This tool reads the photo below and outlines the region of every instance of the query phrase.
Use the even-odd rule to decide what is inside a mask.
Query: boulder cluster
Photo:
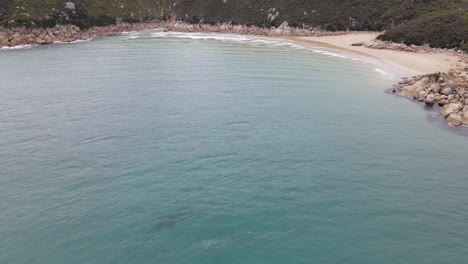
[[[398,91],[400,95],[413,98],[418,101],[423,102],[429,106],[437,105],[441,107],[440,112],[451,126],[468,125],[468,69],[464,70],[453,70],[446,74],[439,73],[435,74],[416,76],[412,78],[406,78],[400,83],[398,88],[394,90],[394,93]]]
[[[418,45],[408,45],[401,43],[397,43],[388,41],[384,41],[376,39],[365,43],[360,43],[360,46],[363,46],[367,48],[374,49],[380,49],[400,51],[411,52],[423,53],[446,52],[456,52],[461,54],[464,52],[455,48],[453,49],[432,48],[428,45],[416,46]],[[355,46],[359,43],[356,43]]]
[[[29,44],[34,44],[41,45],[48,44],[60,41],[61,42],[71,42],[80,39],[81,31],[79,27],[72,25],[59,25],[52,28],[42,29],[44,28],[35,28],[31,29],[25,28],[17,28],[10,30],[0,30],[0,46],[13,46]]]
[[[263,27],[240,25],[235,25],[231,23],[220,23],[212,25],[210,24],[192,24],[179,21],[174,21],[172,22],[159,24],[161,27],[169,31],[192,32],[205,32],[228,33],[240,34],[255,35],[278,37],[279,36],[317,36],[340,35],[345,34],[345,32],[333,32],[321,30],[320,28],[309,28],[305,27],[301,28],[293,27],[289,26],[288,22],[284,21],[279,27]]]

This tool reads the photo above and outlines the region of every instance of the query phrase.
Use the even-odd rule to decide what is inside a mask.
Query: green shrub
[[[388,30],[382,35],[377,38],[379,39],[388,41],[401,42],[409,45],[413,44],[418,45],[428,44],[432,47],[449,48],[453,48],[460,47],[468,37],[468,18],[466,14],[458,10],[443,12],[433,12],[422,16],[399,25]]]
[[[468,43],[463,43],[465,44],[461,45],[460,49],[466,52],[468,52]]]

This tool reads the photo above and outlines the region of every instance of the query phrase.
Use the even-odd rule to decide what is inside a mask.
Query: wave
[[[4,46],[0,47],[0,50],[13,50],[28,49],[33,47],[34,46],[30,44],[26,44],[24,45],[8,46]]]
[[[314,47],[314,48],[289,41],[277,39],[273,40],[255,36],[250,36],[234,34],[208,33],[195,32],[197,33],[172,32],[154,31],[149,33],[133,32],[126,32],[122,34],[126,36],[125,40],[133,40],[143,38],[175,38],[199,40],[213,40],[225,42],[232,42],[252,44],[255,45],[281,47],[287,47],[296,49],[307,50],[320,54],[339,58],[350,59],[358,61],[362,61],[362,59],[352,57],[342,54],[344,53],[333,52],[332,49]]]
[[[0,50],[6,50],[4,51],[11,50],[16,50],[29,49],[31,48],[40,46],[41,45],[25,44],[24,45],[8,46],[4,46],[0,47]],[[83,42],[87,42],[93,39],[91,37],[90,39],[78,40],[73,41],[69,42],[57,41],[55,41],[51,44],[74,44]]]
[[[173,38],[199,40],[212,40],[226,42],[243,43],[258,46],[279,47],[283,47],[310,51],[322,55],[334,57],[341,59],[351,60],[373,65],[378,67],[373,68],[375,71],[385,77],[391,79],[397,79],[399,74],[393,74],[391,68],[383,62],[344,52],[334,50],[334,49],[323,47],[313,47],[286,40],[276,39],[268,39],[256,36],[243,35],[235,34],[215,33],[191,32],[166,32],[158,30],[154,31],[138,32],[125,32],[121,34],[125,36],[124,40],[129,40],[159,38]]]
[[[175,38],[199,40],[213,40],[227,42],[232,42],[245,43],[257,45],[268,46],[287,47],[304,50],[309,50],[316,53],[335,57],[356,60],[362,60],[360,59],[351,57],[341,53],[335,52],[331,49],[314,47],[314,48],[305,46],[300,44],[285,40],[275,39],[268,39],[260,37],[234,34],[209,33],[191,32],[187,33],[183,32],[172,32],[155,31],[147,33],[135,32],[126,32],[122,34],[126,36],[125,40],[131,40],[143,38]]]
[[[124,40],[132,41],[137,39],[160,38],[173,38],[199,40],[210,40],[226,42],[243,43],[256,46],[269,47],[280,47],[311,51],[312,52],[323,55],[337,58],[362,62],[376,66],[375,71],[383,76],[394,80],[400,74],[391,74],[392,70],[383,63],[371,59],[324,47],[312,47],[286,40],[276,39],[267,39],[266,37],[262,37],[250,35],[246,35],[219,33],[189,32],[166,32],[159,30],[148,30],[146,31],[136,31],[122,32],[121,35],[124,36]],[[20,45],[11,47],[5,46],[0,48],[2,50],[11,50],[28,49],[34,47],[34,45],[27,45]],[[94,38],[69,42],[56,41],[52,44],[73,44],[90,41]]]
[[[93,38],[91,38],[87,39],[77,40],[69,42],[58,41],[54,41],[53,44],[74,44],[78,43],[87,42],[93,40]]]
[[[207,33],[195,32],[196,33],[187,32],[189,33],[179,32],[150,31],[152,32],[125,32],[121,35],[127,36],[124,40],[129,40],[151,38],[178,38],[182,39],[203,40],[213,40],[227,42],[247,43],[254,44],[272,45],[287,46],[296,48],[300,49],[304,49],[305,47],[298,45],[294,43],[277,41],[269,40],[259,37],[234,34],[211,33]]]

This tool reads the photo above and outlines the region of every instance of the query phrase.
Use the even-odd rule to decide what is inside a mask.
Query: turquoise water
[[[466,263],[468,259],[468,138],[427,119],[436,114],[422,110],[420,106],[384,93],[395,81],[382,65],[378,66],[324,50],[309,50],[292,45],[218,35],[143,33],[101,39],[72,45],[58,45],[13,51],[0,51],[0,263],[284,263]]]

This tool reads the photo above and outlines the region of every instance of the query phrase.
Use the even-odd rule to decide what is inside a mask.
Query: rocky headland
[[[463,125],[468,126],[468,54],[459,49],[445,49],[431,48],[426,45],[422,46],[408,45],[378,40],[373,40],[369,42],[358,44],[373,49],[384,49],[415,53],[445,53],[458,58],[457,61],[448,72],[440,72],[429,74],[425,74],[403,78],[393,90],[393,92],[405,97],[411,98],[418,102],[422,103],[428,107],[440,107],[440,113],[446,120],[450,126],[458,126]]]
[[[450,126],[458,126],[463,125],[468,126],[468,67],[458,68],[453,69],[447,73],[439,73],[415,76],[411,78],[404,78],[392,92],[398,92],[401,96],[409,97],[430,107],[437,105],[441,108],[440,112]],[[468,60],[466,54],[461,61],[466,63]]]

